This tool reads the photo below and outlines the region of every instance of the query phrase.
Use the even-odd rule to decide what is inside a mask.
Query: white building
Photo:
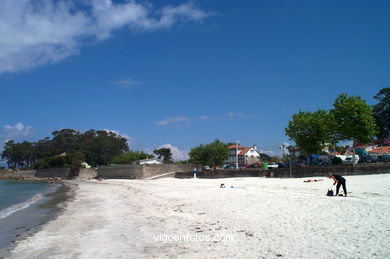
[[[241,164],[254,164],[260,162],[260,153],[257,152],[256,147],[256,146],[251,147],[251,148],[238,145],[231,145],[227,148],[229,149],[229,157],[227,161],[226,162],[231,164],[235,164],[238,157],[238,163]]]
[[[150,159],[146,159],[140,160],[139,159],[138,164],[142,165],[143,164],[162,164],[163,162],[163,161],[157,158],[152,158]]]

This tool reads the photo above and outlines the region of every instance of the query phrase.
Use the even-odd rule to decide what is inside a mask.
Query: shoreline
[[[30,213],[34,216],[39,218],[27,223],[15,222],[11,222],[16,225],[15,232],[15,236],[11,238],[7,245],[0,248],[0,258],[7,258],[11,255],[11,251],[15,248],[17,243],[24,240],[38,232],[49,222],[55,220],[65,209],[66,203],[71,201],[73,197],[75,187],[73,184],[61,181],[58,181],[53,184],[59,185],[54,190],[44,194],[42,200],[23,210],[19,211],[16,217],[29,220],[28,215]],[[8,217],[15,217],[14,214]],[[30,181],[36,181],[34,179]]]
[[[327,179],[318,182],[306,183],[302,179],[248,178],[213,179],[184,179],[166,178],[155,180],[137,180],[71,181],[78,186],[74,197],[56,219],[48,222],[40,230],[28,238],[18,242],[11,252],[11,258],[45,258],[49,257],[84,258],[219,258],[224,257],[263,258],[332,258],[336,257],[351,258],[385,258],[390,256],[390,238],[385,229],[390,229],[390,175],[351,176],[346,179],[350,193],[348,197],[326,197],[326,191],[332,183]],[[196,242],[190,240],[179,242],[165,239],[166,235],[187,237],[192,236],[208,235],[212,237],[233,236],[230,241]],[[219,188],[221,183],[234,188]]]

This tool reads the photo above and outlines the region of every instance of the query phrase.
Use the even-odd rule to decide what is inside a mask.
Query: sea
[[[54,206],[45,206],[45,204],[50,204],[50,202],[53,198],[53,194],[60,188],[61,184],[50,184],[45,181],[4,180],[0,180],[0,259],[2,256],[3,250],[10,246],[16,240],[20,239],[27,233],[35,230],[53,217]]]

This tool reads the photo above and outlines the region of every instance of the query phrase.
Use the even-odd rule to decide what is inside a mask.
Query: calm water
[[[48,218],[49,210],[40,208],[40,204],[50,199],[45,195],[53,191],[59,186],[50,185],[46,182],[13,180],[0,180],[0,249],[9,245],[14,240],[24,232],[32,229],[36,226],[45,222]]]
[[[47,192],[50,188],[47,182],[30,181],[12,180],[0,180],[0,214],[1,216],[1,211],[14,205],[23,203],[29,201],[30,199],[37,200],[39,195]],[[36,197],[36,199],[33,198]]]

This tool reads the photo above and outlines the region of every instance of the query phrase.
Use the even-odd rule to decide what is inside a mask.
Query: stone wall
[[[193,165],[161,164],[163,165],[126,165],[108,166],[100,167],[96,173],[96,169],[82,169],[78,170],[62,169],[50,169],[30,170],[10,172],[5,170],[0,172],[0,179],[45,179],[49,177],[55,177],[63,179],[70,179],[74,178],[83,179],[90,179],[99,176],[108,179],[146,179],[165,175],[170,173],[177,178],[193,178],[193,169],[198,167]],[[321,166],[299,167],[293,167],[291,171],[293,177],[299,178],[300,177],[326,176],[328,172],[332,172],[336,174],[345,175],[360,175],[375,174],[390,173],[390,163],[382,164],[360,164],[357,166]],[[239,170],[224,170],[200,172],[196,175],[200,178],[217,178],[240,177],[259,177],[260,173],[260,169],[243,169]],[[270,176],[282,178],[290,177],[290,172],[289,168],[279,168],[281,169],[270,170]]]
[[[14,172],[8,171],[4,171],[0,172],[0,179],[15,179],[38,180],[42,179],[42,180],[46,179],[50,177],[55,178],[68,179],[72,179],[78,177],[82,179],[87,179],[96,177],[96,171],[93,169],[85,169],[73,170],[65,168],[54,168],[52,169],[42,169],[34,170],[12,171]]]
[[[16,172],[2,171],[0,173],[0,179],[34,179],[35,177],[35,170],[26,170],[24,171],[14,171]]]
[[[49,177],[54,177],[64,179],[91,179],[98,176],[107,179],[145,179],[172,174],[173,177],[176,172],[192,172],[194,168],[199,169],[197,166],[191,165],[167,164],[162,164],[160,165],[125,165],[105,166],[99,167],[97,171],[94,169],[85,169],[73,170],[64,168],[44,169],[23,171],[7,172],[0,172],[0,179],[45,179]]]
[[[172,164],[148,165],[146,164],[141,166],[143,166],[143,179],[146,179],[152,177],[169,173],[186,172],[192,172],[194,168],[200,169],[196,166],[192,165]]]
[[[390,163],[384,163],[382,164],[362,164],[355,166],[316,166],[296,167],[292,167],[291,169],[292,176],[298,178],[314,176],[326,176],[330,172],[341,175],[360,175],[377,174],[390,173]],[[275,177],[290,177],[290,172],[289,168],[282,168],[275,170]]]
[[[241,177],[258,177],[259,175],[260,170],[258,169],[244,169],[240,170],[224,170],[210,171],[198,172],[197,175],[198,178],[203,178],[207,179],[220,178]],[[188,178],[192,178],[194,177],[193,172],[178,172],[175,174],[175,178],[185,179]]]
[[[370,164],[354,166],[318,166],[296,167],[291,168],[291,177],[297,178],[319,176],[326,176],[328,172],[332,172],[336,174],[344,175],[360,175],[377,174],[390,173],[390,163],[383,164]],[[216,171],[202,172],[198,173],[197,177],[202,178],[218,178],[241,177],[258,177],[261,175],[259,169],[243,169],[239,170],[220,170]],[[275,177],[283,178],[290,177],[290,168],[281,168],[279,169],[269,170],[268,176]],[[193,178],[193,172],[183,172],[181,173],[176,173],[175,176],[177,178]]]
[[[78,170],[78,175],[75,177],[78,179],[92,179],[96,177],[97,177],[97,171],[95,169],[89,168],[83,168]]]
[[[41,169],[35,170],[35,177],[38,178],[43,178],[54,177],[64,179],[68,179],[73,177],[76,172],[74,172],[71,170],[67,168],[55,168],[51,169]]]
[[[162,175],[170,173],[174,174],[176,172],[192,172],[194,168],[197,168],[197,166],[191,165],[167,164],[151,165],[146,164],[142,165],[125,165],[105,166],[99,167],[98,170],[97,175],[104,178],[109,179],[145,179]]]
[[[98,168],[97,173],[98,177],[102,177],[106,179],[142,179],[143,173],[142,166],[138,165],[116,165],[114,166],[102,166]]]

